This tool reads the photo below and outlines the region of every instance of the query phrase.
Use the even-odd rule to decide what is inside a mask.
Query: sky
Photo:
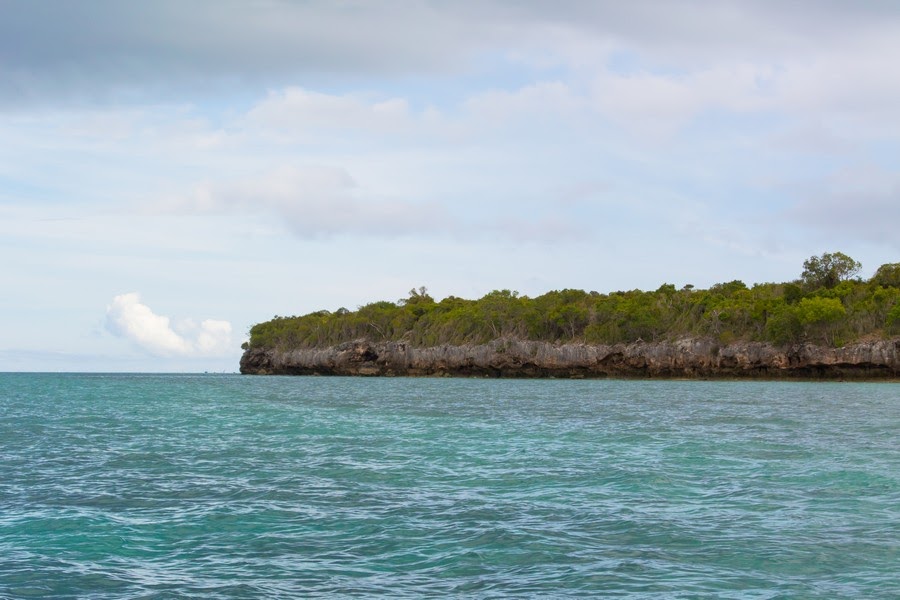
[[[533,297],[554,289],[654,290],[664,283],[701,288],[738,278],[749,284],[797,279],[807,257],[840,250],[863,263],[864,278],[900,255],[900,2],[816,0],[517,1],[157,0],[153,2],[0,0],[0,371],[70,371],[235,372],[250,326],[273,317],[406,298],[410,289],[426,286],[433,297],[477,298],[497,288]]]

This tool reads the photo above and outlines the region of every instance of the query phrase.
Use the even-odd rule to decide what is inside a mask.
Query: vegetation
[[[424,287],[411,290],[408,297],[395,302],[378,301],[352,311],[342,308],[332,312],[322,310],[302,316],[280,317],[252,326],[246,348],[302,348],[327,346],[362,338],[374,341],[403,341],[418,346],[476,344],[506,337],[553,342],[613,343],[670,340],[686,337],[712,337],[723,343],[738,341],[768,341],[780,345],[805,341],[828,345],[841,345],[864,338],[900,335],[900,263],[882,265],[867,282],[856,277],[862,265],[842,253],[824,254],[805,261],[801,278],[793,282],[756,284],[750,287],[738,280],[717,284],[706,290],[664,284],[654,291],[620,291],[608,294],[570,289],[552,291],[532,299],[509,290],[496,290],[475,301],[451,296],[437,302]]]
[[[807,286],[812,288],[823,287],[831,289],[837,286],[840,282],[848,280],[857,274],[861,269],[861,264],[843,253],[838,252],[834,253],[826,253],[819,257],[814,256],[803,263],[804,269],[802,279]]]

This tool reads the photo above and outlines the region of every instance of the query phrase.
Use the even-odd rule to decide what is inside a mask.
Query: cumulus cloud
[[[133,292],[115,296],[107,308],[105,325],[107,330],[117,336],[129,340],[141,349],[158,356],[174,356],[197,357],[219,356],[232,350],[231,338],[232,328],[229,322],[220,320],[206,319],[198,324],[190,320],[183,321],[173,328],[169,317],[155,314],[150,307],[142,303],[138,293]]]

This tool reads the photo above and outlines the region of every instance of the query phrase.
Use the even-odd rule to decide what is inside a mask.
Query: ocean
[[[900,385],[853,383],[255,377],[231,375],[17,374],[0,374],[0,598],[569,598],[899,598],[900,590]]]

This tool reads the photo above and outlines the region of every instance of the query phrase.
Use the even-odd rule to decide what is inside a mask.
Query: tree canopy
[[[629,290],[603,294],[573,289],[556,290],[531,298],[510,290],[495,290],[474,301],[451,296],[436,302],[423,287],[410,290],[408,297],[397,301],[376,301],[352,311],[342,307],[332,312],[321,310],[301,316],[277,317],[251,327],[248,347],[304,348],[326,346],[362,338],[377,341],[402,341],[419,346],[474,344],[501,338],[514,338],[554,342],[612,343],[669,340],[687,337],[712,337],[724,343],[741,340],[786,344],[805,341],[839,345],[865,337],[900,335],[900,262],[883,265],[868,282],[855,277],[862,265],[845,254],[836,251],[806,260],[801,278],[792,282],[747,285],[739,280],[716,284],[705,290],[686,285],[679,289],[667,282],[654,291]]]
[[[861,264],[850,257],[840,252],[833,253],[823,253],[820,257],[812,256],[803,263],[804,270],[801,277],[808,286],[815,288],[822,287],[833,288],[841,282],[849,279],[856,275],[861,269]]]
[[[900,263],[889,263],[881,266],[876,272],[872,279],[873,282],[884,287],[900,287]]]

